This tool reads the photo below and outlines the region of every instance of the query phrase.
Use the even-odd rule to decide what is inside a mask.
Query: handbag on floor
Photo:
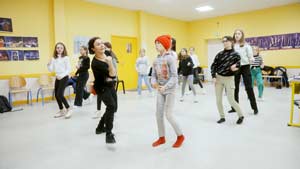
[[[4,96],[0,95],[0,113],[3,113],[8,112],[12,110],[12,107],[8,101],[8,99]]]

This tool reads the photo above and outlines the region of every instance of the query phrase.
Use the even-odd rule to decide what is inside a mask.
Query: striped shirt
[[[255,57],[254,55],[254,60],[251,64],[251,67],[259,67],[263,64],[263,60],[261,56],[260,55],[256,55]]]
[[[218,53],[215,58],[211,66],[211,74],[213,78],[216,78],[216,74],[218,74],[224,76],[232,76],[236,73],[231,70],[231,66],[235,64],[236,64],[238,68],[240,65],[240,61],[241,59],[239,54],[232,49],[230,50],[224,50]]]

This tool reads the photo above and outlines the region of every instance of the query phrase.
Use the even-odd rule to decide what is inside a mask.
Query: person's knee
[[[170,121],[174,120],[173,119],[172,112],[168,111],[167,111],[165,115],[167,120]]]
[[[60,95],[58,91],[55,92],[55,97],[58,98],[59,98]]]
[[[245,85],[246,92],[247,91],[253,90],[252,83],[250,84]]]
[[[156,116],[157,120],[163,121],[163,113],[159,111],[156,111]]]
[[[61,98],[64,97],[64,91],[61,91],[57,93],[57,96]]]
[[[228,100],[229,104],[233,107],[236,107],[237,103],[234,99],[235,98],[228,98]]]
[[[113,103],[112,103],[108,105],[107,106],[107,111],[110,113],[115,111],[116,107],[117,106]]]
[[[257,84],[261,86],[262,84],[263,86],[263,81],[262,80],[258,80],[257,83]]]

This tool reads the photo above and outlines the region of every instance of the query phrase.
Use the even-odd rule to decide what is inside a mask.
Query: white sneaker
[[[202,89],[202,93],[200,94],[205,95],[206,93],[205,89]]]
[[[263,97],[259,97],[257,100],[257,101],[262,102],[264,101],[264,98]]]
[[[65,115],[65,111],[63,109],[61,110],[54,115],[54,119],[55,118],[63,117]]]
[[[188,90],[185,95],[189,95],[193,93],[192,92],[191,90]]]
[[[182,95],[180,98],[181,103],[182,102],[184,101],[184,97]]]
[[[94,114],[92,118],[94,119],[101,118],[102,113],[101,110],[97,110]]]
[[[73,105],[72,109],[73,108],[74,109],[78,109],[82,107],[79,106]]]
[[[71,109],[67,109],[67,113],[65,115],[65,119],[67,119],[71,118],[72,114],[72,110]]]
[[[194,97],[194,101],[192,102],[197,103],[198,103],[197,97],[195,95]]]

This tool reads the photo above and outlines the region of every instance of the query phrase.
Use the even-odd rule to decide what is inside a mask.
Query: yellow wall
[[[230,15],[208,19],[190,22],[189,25],[189,44],[194,46],[197,48],[197,52],[200,57],[200,62],[207,65],[207,40],[220,38],[224,35],[232,35],[234,30],[237,28],[240,28],[244,30],[247,37],[251,37],[267,35],[272,35],[288,33],[300,32],[300,3],[284,6],[278,7],[238,14]],[[300,66],[300,49],[293,49],[291,50],[285,50],[263,51],[262,54],[267,65],[279,65],[295,67]]]
[[[40,60],[34,61],[0,61],[0,75],[27,73],[31,74],[44,72],[48,72],[46,66],[49,56],[52,52],[53,40],[53,9],[52,2],[49,0],[12,0],[1,0],[1,5],[0,16],[3,17],[12,18],[13,28],[13,33],[8,33],[0,32],[0,36],[29,36],[38,37],[39,45],[38,49],[40,53]],[[10,48],[13,49],[20,50],[25,48]]]
[[[138,20],[137,13],[133,11],[117,8],[112,7],[104,5],[101,5],[80,0],[65,0],[66,36],[67,40],[66,41],[71,58],[72,64],[74,69],[77,61],[77,57],[73,57],[73,41],[75,36],[79,36],[90,37],[98,36],[107,41],[111,41],[111,36],[114,35],[124,36],[137,37],[138,35]]]
[[[176,38],[177,46],[177,53],[182,47],[187,47],[188,43],[188,24],[187,22],[179,21],[177,20],[164,17],[158,16],[143,12],[140,13],[141,23],[141,43],[143,48],[144,46],[147,50],[146,54],[152,61],[157,55],[157,53],[155,49],[154,42],[156,37],[163,34],[168,34]]]
[[[232,35],[234,28],[240,28],[244,29],[248,37],[257,36],[299,32],[300,24],[300,4],[295,4],[262,10],[196,21],[186,22],[150,14],[145,12],[122,9],[79,0],[10,0],[1,0],[1,5],[0,16],[5,17],[12,18],[14,31],[13,33],[0,33],[0,36],[10,35],[11,36],[37,36],[39,40],[40,61],[0,62],[0,75],[19,74],[32,74],[48,72],[46,68],[47,63],[52,54],[54,45],[56,41],[65,41],[73,66],[77,59],[73,53],[73,38],[76,36],[99,36],[106,40],[110,41],[112,35],[126,36],[138,38],[139,44],[147,49],[147,54],[152,61],[156,54],[154,46],[154,40],[156,36],[163,34],[169,34],[177,38],[177,49],[179,50],[183,47],[195,46],[201,62],[205,65],[207,64],[207,39],[215,39],[223,35]],[[277,65],[300,66],[299,50],[264,51],[265,62],[269,65]],[[217,22],[221,24],[217,28]],[[219,36],[215,35],[219,32]]]

